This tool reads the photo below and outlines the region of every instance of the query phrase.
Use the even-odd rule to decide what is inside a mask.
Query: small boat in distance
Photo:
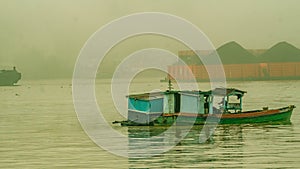
[[[21,73],[19,73],[16,69],[16,67],[13,67],[13,70],[0,70],[0,86],[12,86],[18,82],[21,78]]]
[[[243,97],[246,92],[235,88],[218,88],[208,91],[177,91],[171,90],[170,83],[169,81],[169,89],[163,92],[157,92],[128,95],[128,116],[126,121],[115,121],[114,124],[119,123],[123,126],[169,126],[176,122],[177,125],[185,124],[201,125],[205,123],[208,118],[212,121],[218,122],[220,124],[239,124],[262,123],[274,123],[285,124],[290,123],[290,119],[295,106],[291,105],[276,109],[270,109],[266,106],[259,110],[243,111],[242,106],[242,101]],[[180,117],[180,123],[176,120]],[[215,104],[218,99],[219,105]]]

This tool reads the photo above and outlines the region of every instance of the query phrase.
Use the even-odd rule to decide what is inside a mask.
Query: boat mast
[[[170,91],[174,88],[173,87],[171,80],[169,78],[168,83],[168,91]]]

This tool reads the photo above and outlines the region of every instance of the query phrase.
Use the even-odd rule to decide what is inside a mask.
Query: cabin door
[[[180,94],[176,93],[174,95],[175,102],[174,109],[175,113],[179,113],[180,111],[180,106],[181,102],[180,98],[181,98]]]
[[[164,97],[164,113],[167,114],[171,114],[175,112],[175,101],[174,94],[166,94]]]

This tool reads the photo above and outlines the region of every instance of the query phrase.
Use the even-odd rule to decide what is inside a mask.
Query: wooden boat
[[[239,112],[231,114],[232,113],[215,114],[197,115],[196,119],[195,124],[204,124],[207,118],[208,117],[217,118],[215,119],[220,119],[219,123],[222,124],[240,124],[261,123],[274,123],[283,124],[290,123],[290,119],[292,112],[295,107],[294,105],[289,105],[291,106],[283,107],[278,109],[264,110],[255,110],[251,111]],[[195,115],[183,113],[181,114],[179,113],[178,115],[182,115],[183,117],[188,118]]]
[[[237,124],[260,123],[290,123],[290,120],[294,107],[296,106],[292,105],[276,109],[269,109],[267,106],[259,110],[243,111],[242,106],[242,98],[246,92],[235,88],[217,88],[210,91],[177,91],[169,90],[162,92],[136,94],[127,96],[128,100],[128,119],[125,121],[116,121],[112,123],[121,123],[122,126],[151,126],[155,125],[166,126],[174,124],[176,121],[176,125],[181,125],[186,124],[201,125],[208,121],[223,124]],[[217,107],[215,103],[217,99],[222,100]]]

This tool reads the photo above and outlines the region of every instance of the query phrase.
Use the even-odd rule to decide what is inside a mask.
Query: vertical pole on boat
[[[240,98],[240,110],[242,113],[242,95]]]
[[[170,78],[168,81],[168,87],[167,91],[168,90],[167,98],[168,106],[167,104],[168,108],[168,114],[170,115],[174,113],[174,98],[175,100],[174,96],[175,97],[174,93],[171,92],[173,88],[172,82]],[[172,116],[172,117],[174,121],[174,116]]]
[[[169,78],[168,83],[168,91],[171,91],[173,88],[171,80]]]

